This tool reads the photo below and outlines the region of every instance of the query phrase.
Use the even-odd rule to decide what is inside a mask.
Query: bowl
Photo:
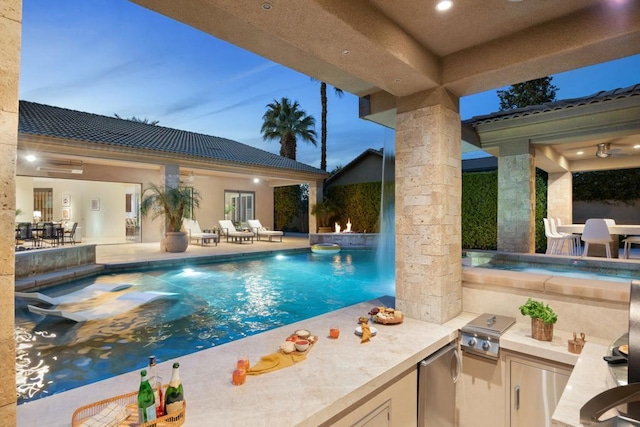
[[[309,347],[309,341],[307,340],[299,340],[295,342],[295,347],[298,351],[302,352],[306,351]]]
[[[301,340],[305,340],[309,338],[311,334],[309,330],[304,329],[300,329],[295,331],[294,334],[298,336]]]

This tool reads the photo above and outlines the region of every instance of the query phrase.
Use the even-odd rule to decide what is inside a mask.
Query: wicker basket
[[[553,337],[553,323],[545,323],[542,319],[538,318],[532,318],[531,321],[532,333],[532,337],[537,340],[544,341],[552,341]]]
[[[186,416],[186,399],[181,411],[168,415],[166,415],[150,422],[140,424],[138,420],[137,405],[137,399],[138,391],[134,391],[129,393],[113,397],[87,405],[81,407],[75,410],[72,417],[72,427],[78,427],[89,418],[99,413],[111,403],[115,403],[128,408],[131,415],[119,426],[121,427],[149,427],[153,426],[158,427],[178,427],[184,424]],[[163,385],[164,392],[166,392],[167,385]]]

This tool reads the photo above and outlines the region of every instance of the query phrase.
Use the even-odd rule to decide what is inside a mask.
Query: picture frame
[[[70,208],[63,208],[62,211],[62,220],[69,220],[70,218]]]
[[[62,207],[70,207],[71,205],[70,195],[68,194],[63,194],[62,197]]]
[[[94,198],[90,199],[90,210],[93,211],[99,211],[100,209],[100,199],[98,198]]]

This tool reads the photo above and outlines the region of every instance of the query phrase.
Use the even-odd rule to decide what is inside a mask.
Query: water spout
[[[380,223],[379,239],[377,249],[377,261],[379,276],[384,283],[390,286],[395,296],[395,145],[394,140],[388,141],[385,137],[385,146],[383,151],[382,184]]]

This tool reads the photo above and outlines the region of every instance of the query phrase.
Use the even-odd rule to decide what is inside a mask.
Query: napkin
[[[306,359],[306,355],[293,353],[287,354],[281,352],[277,352],[264,356],[262,356],[260,361],[256,365],[251,367],[247,372],[248,375],[257,375],[274,371],[291,366]]]
[[[368,323],[364,322],[361,323],[362,334],[361,339],[361,343],[364,343],[369,341],[371,337],[371,332]]]

